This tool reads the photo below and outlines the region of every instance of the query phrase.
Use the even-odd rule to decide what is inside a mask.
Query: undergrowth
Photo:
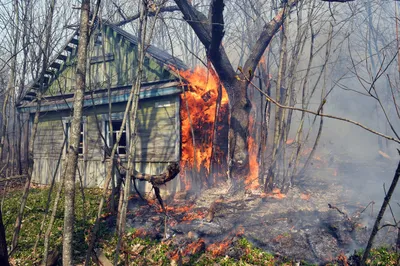
[[[16,265],[34,265],[38,263],[42,257],[44,250],[44,234],[47,228],[56,194],[57,186],[53,190],[50,205],[50,210],[47,216],[44,228],[38,243],[37,249],[35,254],[33,254],[33,248],[38,235],[45,211],[45,207],[48,199],[49,188],[31,188],[29,194],[22,223],[18,245],[10,260],[10,262]],[[84,189],[84,196],[78,187],[76,190],[75,213],[75,232],[73,245],[74,253],[74,258],[79,261],[85,256],[85,251],[87,248],[86,240],[90,229],[95,220],[99,199],[102,191],[98,189]],[[6,231],[7,243],[10,243],[13,235],[14,225],[20,205],[20,200],[22,195],[22,191],[16,191],[9,194],[5,197],[3,208],[3,218]],[[59,203],[51,233],[49,245],[49,251],[57,249],[61,252],[62,242],[64,206],[64,200],[62,195]]]
[[[237,254],[233,256],[214,256],[211,252],[204,248],[193,254],[177,256],[179,247],[173,245],[173,241],[159,241],[137,236],[135,229],[130,229],[124,238],[122,250],[120,257],[121,265],[223,265],[297,265],[289,259],[273,255],[253,246],[246,238],[238,238],[229,249],[228,254]],[[18,249],[14,252],[10,261],[14,265],[38,265],[43,254],[44,231],[40,239],[36,253],[32,253],[34,244],[42,221],[49,192],[49,188],[34,188],[30,191],[20,234]],[[78,187],[76,193],[76,212],[75,233],[73,246],[74,252],[75,265],[82,264],[87,248],[88,235],[94,223],[101,193],[101,189],[84,189],[84,196]],[[15,191],[6,196],[3,207],[3,217],[6,230],[7,240],[10,244],[12,236],[14,224],[19,208],[22,191]],[[97,245],[112,262],[115,254],[116,239],[114,235],[113,218],[104,220],[101,224]],[[373,249],[367,265],[376,266],[380,265],[395,266],[399,260],[399,254],[388,248]],[[61,197],[50,239],[50,250],[58,249],[61,253],[62,247],[63,215],[64,199]],[[344,255],[342,259],[327,265],[345,265],[348,261]],[[54,188],[50,205],[52,208],[57,188]],[[363,253],[359,250],[353,257],[353,261]],[[46,219],[45,232],[51,213],[51,209]],[[299,265],[313,265],[302,261]],[[61,265],[61,259],[58,264]]]

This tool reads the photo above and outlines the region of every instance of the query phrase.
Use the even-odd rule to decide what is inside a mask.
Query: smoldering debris
[[[303,179],[300,186],[294,187],[283,198],[269,197],[264,197],[260,194],[240,194],[231,195],[227,192],[229,188],[226,184],[214,189],[205,190],[195,198],[182,197],[165,199],[167,214],[163,213],[156,201],[144,202],[136,198],[132,200],[128,218],[129,227],[136,228],[140,235],[156,239],[172,242],[182,250],[178,257],[190,256],[191,252],[186,252],[188,245],[196,246],[196,252],[204,252],[208,250],[214,250],[219,255],[236,256],[235,241],[244,237],[261,249],[283,256],[299,260],[303,260],[314,263],[325,263],[336,259],[343,254],[350,256],[355,250],[366,246],[377,208],[371,214],[371,205],[366,209],[368,203],[354,201],[354,191],[349,190],[346,184],[342,182],[343,176],[339,173],[336,177],[329,168],[322,176],[323,169]],[[391,244],[395,242],[395,234],[391,233],[394,229],[388,227],[379,232],[376,245]],[[209,211],[213,211],[213,218],[209,219]]]

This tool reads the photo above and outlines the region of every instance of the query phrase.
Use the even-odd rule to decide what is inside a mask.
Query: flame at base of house
[[[217,182],[222,172],[227,172],[222,170],[226,164],[227,149],[228,119],[228,96],[217,76],[211,69],[197,67],[192,71],[176,71],[182,77],[185,90],[181,95],[181,105],[180,109],[181,123],[181,177],[185,190],[197,190],[202,187],[207,187]]]

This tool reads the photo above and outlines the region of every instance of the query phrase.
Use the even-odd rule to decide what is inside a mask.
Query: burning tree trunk
[[[218,125],[219,119],[221,112],[222,91],[222,85],[221,83],[218,87],[218,92],[216,101],[215,106],[215,110],[214,123],[212,131],[212,146],[210,158],[210,165],[208,177],[207,182],[208,186],[211,186],[218,181],[216,177],[212,180],[211,180],[214,175],[214,172],[219,172],[216,169],[221,162],[220,161],[221,156],[219,156],[218,151],[220,151],[220,146],[218,146]]]
[[[200,12],[186,0],[175,0],[175,2],[183,14],[186,21],[190,25],[205,47],[208,57],[212,63],[220,79],[227,91],[229,98],[231,109],[230,129],[229,133],[230,149],[229,154],[230,174],[236,184],[243,183],[243,177],[247,176],[249,171],[248,138],[248,129],[250,109],[251,107],[247,97],[247,89],[249,82],[244,77],[244,75],[249,76],[251,80],[262,55],[269,44],[272,38],[278,31],[284,21],[283,10],[278,13],[273,20],[265,25],[249,56],[242,69],[241,74],[237,75],[221,43],[224,35],[224,20],[223,16],[224,4],[224,0],[212,0],[210,8],[209,17]],[[288,4],[288,8],[296,4],[298,0],[291,0]]]
[[[76,89],[74,97],[74,104],[73,115],[71,123],[70,142],[68,149],[67,165],[64,182],[65,184],[65,198],[64,221],[63,248],[63,265],[73,265],[73,253],[72,246],[74,226],[75,200],[75,182],[78,159],[78,150],[80,135],[80,131],[82,119],[84,93],[86,84],[87,47],[89,38],[89,22],[90,0],[83,0],[81,7],[80,30],[80,37],[78,47],[78,53],[76,73]]]

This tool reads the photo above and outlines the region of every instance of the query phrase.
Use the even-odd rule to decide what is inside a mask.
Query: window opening
[[[109,122],[108,120],[106,126],[107,132],[106,130],[107,136],[112,138],[108,140],[110,148],[117,140],[117,136],[122,126],[122,120],[113,120],[112,123],[112,134],[110,134],[109,126]],[[121,138],[117,148],[117,154],[122,155],[126,155],[127,145],[127,139],[126,128],[125,126],[122,132]]]

